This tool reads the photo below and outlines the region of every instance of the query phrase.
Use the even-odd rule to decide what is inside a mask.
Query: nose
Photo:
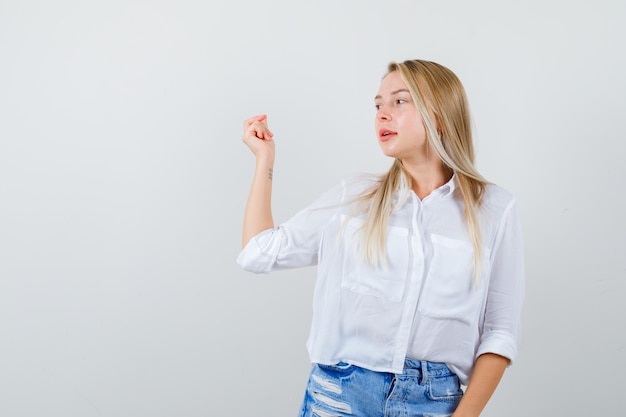
[[[377,111],[377,112],[376,116],[379,121],[387,121],[391,120],[391,114],[388,110],[384,105],[381,105]]]

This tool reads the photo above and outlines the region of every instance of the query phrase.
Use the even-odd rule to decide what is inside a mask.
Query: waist
[[[406,358],[404,362],[404,366],[402,375],[421,375],[431,377],[438,377],[456,375],[445,363],[411,359],[412,358]]]

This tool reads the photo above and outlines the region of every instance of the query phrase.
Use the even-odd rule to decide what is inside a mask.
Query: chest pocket
[[[354,218],[349,220],[344,229],[343,242],[344,257],[341,288],[356,293],[374,297],[393,302],[400,302],[403,296],[410,262],[409,245],[409,233],[407,228],[392,226],[388,228],[386,248],[387,260],[387,265],[381,265],[377,267],[371,267],[366,260],[360,257],[358,251],[361,244],[361,236],[358,231],[364,221],[358,218]]]
[[[482,302],[482,298],[485,283],[483,278],[477,285],[474,281],[473,270],[473,259],[474,253],[472,245],[468,242],[433,234],[431,238],[433,250],[433,254],[428,275],[423,290],[418,311],[425,316],[441,319],[458,320],[468,325],[473,322]],[[487,266],[488,254],[483,252],[483,260],[481,267],[484,271]]]

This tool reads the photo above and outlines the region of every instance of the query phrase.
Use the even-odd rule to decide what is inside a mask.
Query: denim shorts
[[[459,403],[463,394],[458,377],[443,363],[439,363],[406,359],[402,374],[371,371],[360,367],[342,362],[335,365],[313,364],[299,417],[388,417],[411,416],[429,417],[440,416],[451,416]]]

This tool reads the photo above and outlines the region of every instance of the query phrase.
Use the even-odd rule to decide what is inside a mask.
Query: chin
[[[384,155],[389,156],[390,153],[392,153],[392,151],[388,146],[384,146],[387,144],[380,142],[378,144],[380,149]]]
[[[382,148],[381,150],[384,155],[390,158],[398,158],[398,155],[393,150]]]

